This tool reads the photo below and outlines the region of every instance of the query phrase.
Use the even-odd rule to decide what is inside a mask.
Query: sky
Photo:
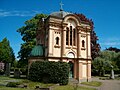
[[[103,50],[110,47],[115,47],[120,48],[120,0],[5,0],[0,0],[0,41],[2,41],[2,39],[6,37],[10,42],[10,44],[14,51],[16,58],[18,55],[18,53],[20,49],[21,43],[23,43],[20,33],[16,32],[19,28],[25,25],[24,23],[25,21],[30,19],[36,15],[41,13],[49,15],[50,14],[53,12],[59,11],[60,9],[60,2],[62,1],[63,5],[63,10],[67,12],[77,13],[81,13],[85,15],[88,18],[93,20],[94,24],[94,29],[99,39],[98,41],[100,44],[102,50]]]

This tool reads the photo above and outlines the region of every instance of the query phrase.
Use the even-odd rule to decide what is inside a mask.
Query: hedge
[[[47,83],[59,83],[61,85],[66,85],[68,84],[69,74],[69,64],[68,64],[64,62],[52,62],[46,61],[40,62],[42,61],[38,61],[33,63],[32,63],[29,70],[29,76],[28,76],[30,80],[35,81],[37,81]]]

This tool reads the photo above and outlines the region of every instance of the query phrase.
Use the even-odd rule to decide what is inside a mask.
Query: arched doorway
[[[69,52],[67,56],[69,61],[68,63],[70,67],[69,71],[70,69],[69,74],[69,78],[74,78],[74,62],[72,58],[75,58],[75,56],[73,52]]]
[[[68,63],[70,67],[70,68],[69,71],[70,69],[69,74],[69,78],[73,78],[74,76],[74,63],[72,61],[68,61],[70,62]]]

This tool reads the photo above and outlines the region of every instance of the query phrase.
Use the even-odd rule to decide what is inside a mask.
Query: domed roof
[[[31,52],[31,56],[43,56],[44,52],[43,50],[43,46],[42,45],[38,45],[34,47]]]
[[[59,12],[54,12],[50,14],[50,16],[54,16],[60,18],[64,18],[66,15],[71,14],[71,13],[63,11],[57,11]]]

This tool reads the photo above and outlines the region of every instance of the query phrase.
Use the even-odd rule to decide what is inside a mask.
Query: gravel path
[[[103,84],[97,89],[100,90],[120,90],[120,80],[98,80],[101,81]]]

